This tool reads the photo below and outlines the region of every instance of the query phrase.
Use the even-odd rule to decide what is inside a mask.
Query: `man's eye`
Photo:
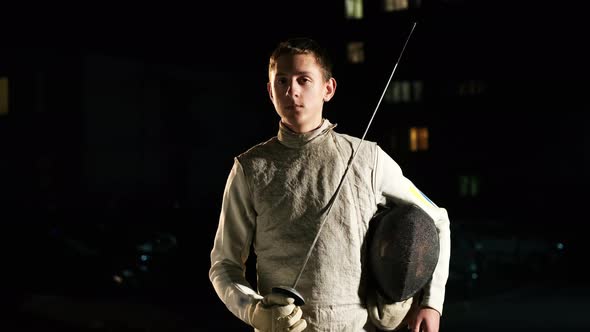
[[[282,85],[283,84],[284,84],[288,81],[284,78],[279,78],[278,80],[277,78],[277,83]]]

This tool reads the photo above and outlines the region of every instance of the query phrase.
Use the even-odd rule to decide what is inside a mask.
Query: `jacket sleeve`
[[[218,296],[232,313],[246,323],[251,325],[250,318],[250,313],[257,302],[262,298],[252,287],[245,278],[246,263],[249,253],[254,230],[256,215],[253,206],[251,196],[242,167],[236,157],[226,183],[218,225],[211,254],[211,266],[209,272],[209,278]]]
[[[449,272],[450,250],[451,246],[450,233],[450,222],[446,209],[439,207],[435,204],[425,195],[408,179],[404,176],[400,167],[392,158],[379,147],[377,147],[374,183],[376,191],[377,203],[385,203],[388,199],[398,203],[413,203],[421,207],[434,221],[438,232],[440,249],[438,262],[433,273],[433,277],[429,283],[424,287],[424,295],[421,305],[430,307],[436,310],[442,315],[445,292],[445,288]]]

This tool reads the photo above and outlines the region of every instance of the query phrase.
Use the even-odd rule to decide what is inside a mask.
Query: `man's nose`
[[[291,82],[287,87],[286,91],[286,95],[291,96],[299,96],[300,90],[298,85],[297,82]]]

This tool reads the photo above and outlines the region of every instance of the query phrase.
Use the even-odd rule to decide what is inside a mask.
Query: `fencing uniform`
[[[334,125],[324,118],[322,125],[312,132],[301,134],[294,133],[281,124],[277,136],[250,149],[236,158],[226,184],[218,227],[211,256],[210,279],[218,295],[232,313],[250,325],[249,309],[275,286],[291,286],[295,280],[326,212],[327,207],[360,140],[334,131]],[[450,238],[449,221],[446,210],[433,204],[403,175],[398,165],[376,143],[364,141],[354,161],[296,288],[306,301],[302,308],[308,326],[306,331],[362,331],[367,322],[363,268],[365,247],[364,242],[370,220],[377,210],[377,204],[390,200],[415,203],[421,207],[435,220],[441,248],[439,260],[432,279],[424,289],[423,304],[442,312],[450,252]],[[253,290],[245,278],[245,265],[252,242],[257,258],[257,291]]]

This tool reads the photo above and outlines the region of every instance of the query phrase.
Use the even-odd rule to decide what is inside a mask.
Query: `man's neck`
[[[283,121],[280,122],[288,129],[292,132],[298,134],[304,134],[315,130],[321,127],[323,123],[323,118],[321,118],[318,125],[314,126],[307,126],[299,128],[295,128],[292,126]]]

